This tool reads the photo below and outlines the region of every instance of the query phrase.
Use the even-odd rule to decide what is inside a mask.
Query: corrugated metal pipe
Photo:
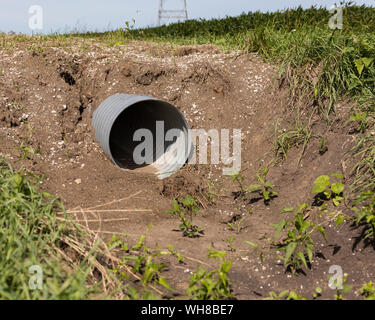
[[[116,94],[109,97],[100,104],[93,114],[92,123],[95,130],[96,139],[108,157],[119,167],[125,169],[153,173],[157,175],[159,179],[165,178],[177,171],[185,164],[193,149],[189,127],[182,113],[174,106],[164,101],[149,96],[141,95]]]

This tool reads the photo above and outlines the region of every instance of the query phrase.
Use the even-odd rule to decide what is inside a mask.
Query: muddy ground
[[[37,43],[31,41],[0,48],[0,155],[7,156],[16,168],[24,168],[44,177],[42,188],[61,198],[67,209],[73,210],[72,217],[107,240],[116,234],[134,244],[140,235],[145,234],[150,248],[172,245],[186,257],[184,264],[180,264],[174,259],[167,259],[168,269],[162,273],[178,294],[184,294],[192,272],[200,265],[207,269],[216,268],[217,262],[207,258],[207,249],[225,250],[233,264],[230,274],[234,294],[237,299],[260,299],[266,297],[270,291],[295,290],[310,298],[318,285],[323,289],[322,299],[332,298],[335,292],[328,288],[329,266],[338,265],[349,275],[347,282],[354,288],[346,297],[356,298],[363,283],[374,279],[374,248],[362,241],[361,230],[348,222],[336,228],[334,223],[327,222],[327,243],[320,235],[314,236],[316,252],[312,266],[297,276],[284,269],[282,262],[269,247],[275,231],[271,224],[280,222],[279,211],[288,206],[296,207],[303,202],[313,204],[312,185],[317,176],[336,172],[344,174],[346,182],[350,182],[350,170],[353,160],[348,155],[355,141],[347,121],[351,103],[342,103],[336,106],[336,118],[329,126],[317,118],[312,120],[314,134],[301,158],[301,148],[291,148],[286,159],[271,167],[267,178],[275,185],[278,196],[267,205],[251,196],[244,200],[236,195],[240,187],[228,176],[222,175],[222,165],[185,165],[181,170],[165,180],[158,180],[153,175],[136,173],[116,168],[104,154],[95,139],[91,123],[92,113],[105,98],[116,93],[143,94],[154,96],[174,104],[185,116],[191,128],[212,129],[242,129],[242,168],[246,186],[256,182],[256,172],[274,158],[274,133],[276,121],[280,122],[280,129],[287,128],[296,107],[289,98],[288,89],[280,84],[276,67],[266,63],[257,55],[238,52],[224,52],[213,46],[178,47],[169,45],[133,42],[123,46],[107,47],[99,42]],[[192,239],[183,236],[178,230],[179,220],[165,212],[172,207],[172,199],[183,198],[187,194],[194,196],[199,202],[200,210],[194,222],[205,231],[201,237]],[[258,255],[245,241],[257,242],[265,251],[264,262],[260,262]],[[319,142],[323,135],[328,143],[328,152],[319,154]],[[227,223],[238,221],[242,216],[241,230],[231,230]],[[338,209],[347,214],[352,214],[345,204]]]

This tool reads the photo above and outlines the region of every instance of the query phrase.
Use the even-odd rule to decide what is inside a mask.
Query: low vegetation
[[[276,247],[279,250],[284,251],[284,256],[281,257],[284,261],[284,266],[288,269],[295,273],[303,266],[307,268],[312,264],[313,255],[315,254],[314,243],[312,236],[313,233],[317,231],[321,233],[324,238],[326,238],[324,227],[320,224],[316,224],[307,220],[306,215],[310,209],[308,205],[304,203],[295,211],[293,219],[288,220],[282,219],[278,224],[274,225],[276,229],[275,238],[278,238],[281,231],[286,231],[286,237],[280,241]],[[294,212],[294,208],[286,208],[280,213]]]
[[[196,213],[200,211],[197,205],[197,200],[190,196],[191,195],[186,195],[185,199],[173,200],[173,209],[169,210],[168,209],[168,213],[173,215],[177,217],[181,222],[179,226],[180,230],[182,231],[184,236],[186,236],[190,238],[194,238],[198,237],[204,233],[204,231],[196,225],[193,224],[193,218]]]
[[[66,215],[56,215],[57,212],[65,212],[60,201],[48,193],[39,191],[38,185],[42,182],[40,178],[30,173],[19,173],[14,170],[5,159],[0,159],[0,267],[1,271],[0,280],[0,298],[5,299],[84,299],[92,294],[100,292],[99,281],[92,275],[95,268],[95,246],[89,243],[90,236],[70,221]],[[68,248],[80,254],[86,254],[74,262],[67,253]],[[38,276],[42,277],[43,281],[39,283]],[[40,286],[43,285],[43,290],[37,290]]]
[[[217,258],[220,262],[220,266],[216,269],[208,271],[201,267],[198,268],[190,279],[189,287],[187,291],[187,295],[193,300],[215,300],[232,299],[234,298],[231,292],[230,281],[228,277],[229,270],[231,269],[232,263],[225,259],[226,253],[222,251],[215,251],[209,250],[208,254],[209,258]]]

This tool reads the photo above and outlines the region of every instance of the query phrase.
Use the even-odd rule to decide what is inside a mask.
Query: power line
[[[179,9],[166,9],[165,6],[165,0],[160,0],[158,16],[158,25],[160,26],[164,20],[177,19],[184,21],[188,19],[187,5],[186,0],[182,0],[178,1],[183,3],[183,8]]]

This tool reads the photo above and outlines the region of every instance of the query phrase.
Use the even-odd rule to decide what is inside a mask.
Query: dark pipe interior
[[[176,108],[169,104],[161,101],[156,101],[151,100],[140,102],[130,106],[121,113],[114,123],[110,135],[110,148],[113,158],[119,167],[130,169],[135,169],[147,166],[148,164],[139,165],[134,162],[133,155],[134,148],[143,141],[133,141],[133,136],[135,131],[142,128],[148,129],[152,132],[153,140],[153,162],[161,156],[163,152],[156,153],[156,121],[164,121],[164,135],[168,130],[176,128],[182,130],[187,129],[181,115]],[[175,141],[164,141],[164,150]]]

